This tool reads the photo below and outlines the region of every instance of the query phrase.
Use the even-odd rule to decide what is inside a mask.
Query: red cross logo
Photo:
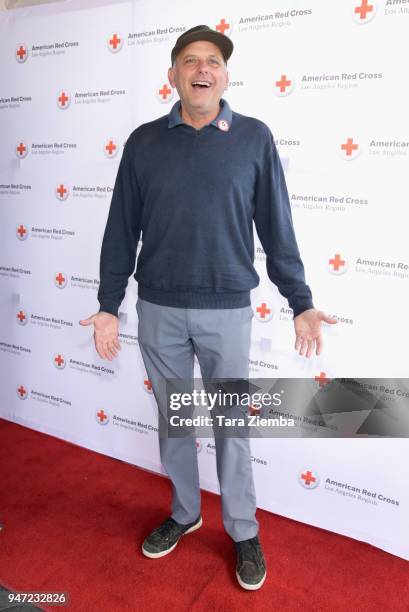
[[[112,38],[112,39],[109,40],[109,44],[113,47],[114,50],[116,50],[118,45],[119,45],[121,41],[120,37],[119,39],[116,33],[115,33]]]
[[[294,88],[295,82],[290,76],[286,74],[281,74],[280,79],[275,81],[275,85],[273,88],[274,93],[279,97],[283,97],[287,96],[292,92]]]
[[[61,368],[62,368],[63,364],[64,364],[65,367],[65,360],[59,353],[54,359],[54,361],[56,365],[56,367]]]
[[[66,200],[68,196],[68,189],[62,184],[61,184],[57,186],[56,191],[58,199],[62,200]]]
[[[19,50],[18,48],[17,54],[21,62],[25,56],[26,55],[26,51],[23,46],[20,45]]]
[[[26,317],[25,313],[21,310],[17,313],[17,317],[20,323],[21,324],[22,324],[26,321]]]
[[[64,275],[60,272],[55,277],[55,283],[58,288],[64,288],[66,285],[66,279]]]
[[[104,410],[100,409],[98,413],[97,412],[97,416],[101,422],[104,422],[107,418],[107,416]]]
[[[145,391],[150,394],[153,392],[152,384],[150,380],[146,379],[143,382]]]
[[[168,83],[165,83],[156,89],[156,97],[159,102],[163,104],[167,104],[168,103],[173,99],[174,95],[174,89],[169,87]]]
[[[25,387],[22,385],[20,385],[17,389],[17,394],[20,399],[26,399],[27,395],[27,391]]]
[[[320,374],[319,376],[315,376],[314,380],[319,383],[319,385],[321,388],[326,386],[330,381],[330,379],[326,377],[325,372],[320,372]]]
[[[21,238],[26,234],[26,230],[23,225],[20,225],[17,231]]]
[[[270,313],[270,309],[268,308],[267,307],[266,303],[262,303],[261,307],[257,307],[256,310],[260,315],[261,318],[265,318],[266,314],[268,314]]]
[[[163,100],[166,100],[168,96],[168,95],[172,93],[172,89],[168,88],[167,84],[164,84],[162,88],[162,89],[159,90],[159,94],[161,95]]]
[[[102,409],[101,409],[96,413],[96,417],[97,421],[100,425],[107,425],[109,421],[109,415]]]
[[[110,139],[104,148],[106,156],[110,158],[114,157],[117,153],[117,146],[113,139]]]
[[[107,46],[110,52],[114,53],[118,53],[122,48],[123,44],[123,39],[122,35],[118,32],[114,32],[116,33],[112,33],[110,37],[108,37],[107,42]]]
[[[26,48],[24,45],[20,45],[17,47],[16,54],[16,60],[20,63],[24,63],[27,59],[28,56]]]
[[[348,138],[346,143],[342,144],[340,149],[345,151],[346,156],[352,156],[353,152],[358,150],[358,144],[353,143],[353,139],[352,138]]]
[[[367,0],[362,0],[361,5],[355,8],[355,15],[359,15],[359,19],[364,21],[367,17],[368,12],[369,13],[373,13],[374,7],[373,5],[369,5]]]
[[[248,410],[248,414],[251,416],[258,415],[260,414],[260,408],[257,408],[252,405],[250,405]]]
[[[20,240],[24,240],[28,238],[28,233],[26,228],[25,228],[21,223],[17,229],[17,236]]]
[[[341,257],[339,254],[335,254],[334,258],[329,259],[329,263],[332,267],[335,272],[339,272],[340,271],[342,267],[346,265],[346,261],[341,259]]]
[[[280,91],[280,93],[284,93],[286,90],[286,88],[291,86],[292,82],[291,80],[287,80],[286,75],[282,75],[280,80],[278,81],[276,81],[276,86],[279,87]]]
[[[62,92],[58,99],[62,106],[64,106],[69,99],[68,95],[67,97],[65,93],[66,92]]]
[[[226,22],[224,18],[222,18],[220,22],[215,28],[218,31],[222,34],[225,34],[226,31],[230,29],[230,24]]]
[[[16,148],[17,157],[24,158],[22,157],[26,157],[27,153],[28,153],[26,145],[24,143],[20,142]]]
[[[320,479],[318,475],[310,470],[303,471],[298,474],[298,480],[301,486],[306,489],[315,489],[319,485]]]
[[[306,485],[309,487],[311,484],[316,482],[316,478],[315,478],[310,470],[308,470],[303,474],[301,474],[301,477],[304,481],[305,485]]]
[[[18,309],[16,313],[16,321],[20,326],[24,326],[28,323],[29,319],[27,313],[22,310],[23,309]]]
[[[70,100],[70,98],[69,94],[67,95],[65,91],[62,91],[58,98],[58,104],[59,108],[65,109],[68,108]]]

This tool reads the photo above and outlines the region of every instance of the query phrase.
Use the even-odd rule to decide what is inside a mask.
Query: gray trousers
[[[165,387],[165,378],[192,379],[194,368],[194,353],[199,361],[202,378],[249,378],[249,352],[253,312],[251,306],[232,309],[190,309],[162,306],[138,298],[136,306],[139,319],[138,330],[139,346],[160,414],[167,411]],[[241,541],[257,536],[259,524],[255,517],[256,502],[251,463],[250,443],[247,437],[215,437],[217,474],[220,486],[224,527],[234,541]],[[196,443],[194,437],[159,437],[161,461],[173,484],[172,518],[183,525],[192,522],[199,516],[201,506]]]

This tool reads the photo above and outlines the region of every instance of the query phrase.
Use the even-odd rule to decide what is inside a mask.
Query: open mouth
[[[208,89],[211,87],[211,83],[207,81],[204,81],[198,80],[193,82],[192,83],[192,87],[196,89]]]

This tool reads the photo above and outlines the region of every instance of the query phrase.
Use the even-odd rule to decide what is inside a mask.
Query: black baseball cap
[[[184,47],[193,42],[204,40],[211,42],[218,46],[226,62],[230,57],[233,51],[233,44],[229,37],[213,29],[206,25],[198,25],[188,30],[179,36],[174,47],[171,52],[171,64],[173,65],[174,61],[179,53]]]

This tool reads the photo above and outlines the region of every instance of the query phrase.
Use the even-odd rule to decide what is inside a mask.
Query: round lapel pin
[[[228,131],[229,129],[229,123],[225,120],[219,120],[217,126],[218,124],[218,128],[223,131]]]

